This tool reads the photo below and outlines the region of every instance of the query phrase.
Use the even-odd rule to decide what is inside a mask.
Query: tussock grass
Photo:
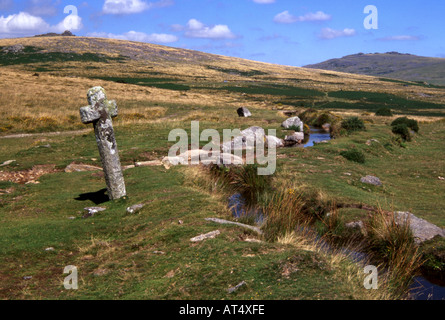
[[[387,280],[393,289],[395,295],[404,296],[416,273],[424,262],[419,247],[415,244],[411,229],[408,221],[398,221],[393,211],[388,214],[380,210],[370,218],[366,224],[367,242],[367,247],[369,251],[373,253],[375,259],[383,260],[383,265],[388,271]]]

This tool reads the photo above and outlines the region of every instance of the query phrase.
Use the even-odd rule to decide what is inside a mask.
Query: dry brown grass
[[[193,51],[149,44],[117,40],[80,37],[55,37],[45,38],[0,39],[0,47],[18,44],[42,48],[47,52],[59,51],[78,53],[93,53],[111,57],[129,57],[124,61],[95,62],[91,61],[81,62],[71,61],[50,63],[51,72],[42,72],[37,76],[33,76],[35,67],[39,67],[43,64],[36,63],[0,67],[0,132],[14,132],[40,130],[49,131],[53,129],[76,129],[81,127],[78,118],[78,109],[86,104],[86,92],[90,87],[101,85],[107,90],[110,99],[116,99],[120,108],[121,123],[188,120],[193,118],[204,119],[209,115],[196,112],[187,116],[181,115],[177,117],[165,118],[168,110],[162,108],[166,105],[199,106],[206,105],[218,110],[234,109],[243,106],[260,109],[270,109],[281,97],[263,95],[260,102],[241,93],[220,90],[194,89],[185,92],[91,79],[95,77],[114,77],[131,78],[148,77],[173,78],[182,83],[205,87],[219,85],[225,81],[238,83],[253,80],[259,83],[270,83],[286,85],[294,85],[297,78],[299,87],[318,90],[324,92],[342,90],[382,92],[394,94],[407,98],[441,103],[445,98],[444,90],[414,86],[408,89],[399,83],[383,82],[374,77],[285,66],[214,55]],[[245,72],[260,71],[267,74],[247,77],[211,69],[209,65],[221,69],[233,69]],[[215,111],[208,120],[218,122],[231,120]],[[422,122],[428,118],[419,117]]]

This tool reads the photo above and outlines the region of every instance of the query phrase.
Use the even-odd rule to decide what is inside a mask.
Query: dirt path
[[[21,138],[30,137],[49,136],[70,135],[76,135],[80,134],[87,133],[93,129],[83,129],[81,130],[69,131],[59,132],[55,132],[35,133],[27,133],[8,135],[4,136],[0,136],[0,139]]]

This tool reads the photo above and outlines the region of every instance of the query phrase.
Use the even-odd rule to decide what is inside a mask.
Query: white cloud
[[[195,19],[190,19],[185,28],[185,36],[192,38],[196,38],[219,39],[232,39],[236,37],[231,31],[227,25],[215,25],[211,27],[207,26],[201,22]]]
[[[384,41],[416,41],[420,40],[420,37],[416,36],[408,35],[398,35],[396,36],[389,36],[384,38],[380,38],[379,40]]]
[[[178,41],[178,37],[174,35],[166,34],[160,34],[156,33],[148,34],[142,32],[130,31],[123,34],[117,35],[119,34],[106,33],[102,32],[101,34],[96,32],[87,34],[87,36],[92,37],[98,37],[115,39],[132,41],[153,43],[170,43]]]
[[[78,16],[68,16],[58,24],[52,26],[46,22],[40,17],[32,15],[26,12],[19,12],[21,13],[9,15],[8,17],[0,16],[0,35],[5,36],[24,36],[50,32],[62,32],[66,30],[75,31],[82,29],[82,19]]]
[[[286,24],[290,24],[298,22],[308,22],[325,21],[329,20],[333,17],[332,16],[321,11],[317,11],[316,13],[308,13],[302,16],[297,16],[293,15],[286,10],[287,11],[282,12],[278,14],[274,17],[274,22],[279,23]]]
[[[25,12],[20,12],[20,13],[7,16],[8,17],[0,16],[0,34],[25,34],[31,32],[43,32],[49,30],[50,26],[42,18],[31,15]]]
[[[72,32],[77,31],[83,28],[82,20],[80,16],[74,15],[69,15],[64,18],[65,19],[55,26],[51,27],[51,31],[61,33],[67,30],[71,31]]]
[[[297,22],[297,17],[289,13],[289,11],[285,11],[278,14],[274,17],[274,22],[278,23],[289,24]]]
[[[150,9],[170,6],[174,4],[174,0],[161,0],[156,2],[152,2],[148,3],[144,1],[138,0],[105,0],[102,11],[106,14],[130,14],[139,13]]]
[[[253,0],[253,2],[261,4],[269,4],[274,3],[277,1],[275,0]]]
[[[341,37],[350,37],[356,35],[356,31],[353,29],[346,28],[342,30],[336,30],[329,28],[324,28],[319,35],[319,38],[324,39],[333,39]]]
[[[331,19],[332,17],[332,16],[321,11],[317,11],[316,13],[307,13],[306,15],[298,17],[298,21],[302,22],[309,21],[326,21]]]

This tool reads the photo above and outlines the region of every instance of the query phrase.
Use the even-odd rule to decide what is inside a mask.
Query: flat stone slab
[[[247,285],[248,284],[244,281],[243,281],[234,287],[228,289],[228,293],[232,293],[236,291],[242,287]]]
[[[218,230],[210,232],[209,233],[203,234],[200,235],[190,239],[191,242],[198,242],[209,239],[213,239],[214,238],[220,234],[220,231]]]
[[[107,208],[99,207],[87,207],[83,209],[88,212],[82,217],[84,218],[88,218],[94,216],[96,213],[107,210],[105,209]]]
[[[395,216],[396,222],[401,224],[409,221],[411,230],[412,230],[416,243],[421,243],[425,241],[429,240],[437,236],[445,237],[445,230],[423,219],[417,217],[409,212],[395,212]]]
[[[234,225],[252,230],[258,233],[258,234],[262,234],[262,232],[260,229],[260,228],[249,225],[231,221],[221,219],[217,218],[207,218],[204,220],[220,224],[225,224]]]
[[[100,167],[91,165],[84,164],[80,164],[72,163],[66,167],[64,171],[68,173],[75,172],[97,171],[101,171],[104,170]]]
[[[382,186],[383,184],[379,178],[374,176],[368,175],[366,177],[362,177],[360,181],[363,183],[368,184],[374,185],[377,186]]]
[[[131,206],[126,209],[126,212],[132,214],[137,212],[141,210],[145,205],[143,204],[138,204]]]

